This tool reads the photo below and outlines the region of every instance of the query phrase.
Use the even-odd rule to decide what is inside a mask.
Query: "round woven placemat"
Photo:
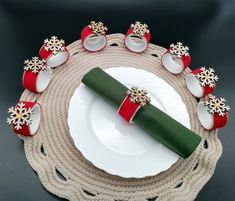
[[[192,97],[186,89],[184,77],[190,70],[186,70],[182,76],[174,76],[162,68],[160,59],[165,49],[156,45],[150,44],[148,49],[144,53],[138,54],[132,53],[126,49],[123,43],[124,34],[113,34],[108,36],[108,42],[107,46],[103,51],[94,53],[89,53],[83,49],[80,40],[76,41],[68,46],[69,51],[71,56],[67,63],[59,67],[53,71],[53,78],[47,90],[41,94],[35,94],[25,90],[21,97],[21,100],[35,101],[41,104],[42,108],[42,117],[40,127],[37,134],[31,138],[23,138],[25,151],[27,159],[32,167],[38,174],[42,184],[47,190],[56,195],[71,200],[89,201],[98,200],[121,201],[172,200],[194,200],[200,190],[213,174],[217,162],[222,152],[222,147],[215,131],[207,132],[200,125],[196,115],[196,99]],[[80,83],[83,75],[91,69],[98,66],[104,68],[119,66],[128,66],[137,68],[141,68],[156,74],[164,79],[174,87],[181,96],[188,110],[190,117],[192,130],[204,138],[198,148],[187,160],[180,159],[168,170],[152,177],[148,177],[140,179],[125,179],[117,176],[113,176],[95,167],[81,155],[81,154],[75,147],[70,137],[69,130],[67,123],[67,113],[71,96]]]

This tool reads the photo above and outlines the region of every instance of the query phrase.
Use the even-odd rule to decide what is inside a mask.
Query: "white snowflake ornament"
[[[228,111],[229,113],[230,108],[227,104],[226,106],[226,101],[225,99],[220,97],[221,98],[216,98],[216,97],[210,94],[209,97],[209,99],[204,101],[204,105],[208,107],[208,111],[210,114],[214,114],[216,113],[220,116],[224,116]]]
[[[105,26],[104,25],[102,22],[99,22],[91,21],[89,25],[88,24],[88,28],[90,28],[93,32],[95,35],[105,35],[108,30],[109,29]]]
[[[137,35],[141,37],[144,37],[145,34],[150,32],[148,28],[148,25],[147,24],[143,24],[138,21],[137,21],[133,24],[131,24],[132,29],[133,27],[133,32]]]
[[[215,82],[218,81],[218,76],[213,73],[215,72],[213,68],[206,69],[205,67],[201,67],[200,70],[202,71],[195,76],[199,79],[200,83],[201,86],[204,87],[207,85],[211,88],[213,88],[215,86]]]
[[[44,46],[45,44],[44,49],[47,51],[51,51],[53,55],[54,54],[55,55],[65,50],[65,44],[64,40],[59,39],[55,36],[52,36],[51,39],[45,39],[44,42]]]
[[[24,103],[21,102],[17,104],[17,106],[9,108],[8,113],[10,113],[10,118],[7,118],[7,123],[9,124],[13,124],[13,125],[16,130],[20,130],[24,124],[28,125],[32,123],[32,121],[30,117],[31,114],[33,114],[33,109],[31,108],[26,109]]]
[[[170,54],[174,55],[179,59],[180,59],[184,56],[189,56],[188,50],[189,52],[189,47],[187,46],[183,46],[183,43],[179,42],[176,43],[178,44],[171,44],[170,46],[171,50],[170,48]]]
[[[40,60],[39,57],[32,57],[31,61],[30,59],[29,61],[28,59],[24,61],[25,66],[24,67],[24,71],[29,71],[29,70],[33,72],[34,73],[38,73],[41,69],[42,71],[46,70],[45,60]]]
[[[141,106],[143,106],[147,105],[151,101],[150,97],[147,96],[147,91],[142,89],[138,89],[137,87],[130,87],[132,88],[127,91],[127,95],[130,96],[130,100],[132,103],[136,103],[136,102],[141,104]]]

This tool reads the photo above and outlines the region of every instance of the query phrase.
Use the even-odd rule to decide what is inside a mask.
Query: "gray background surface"
[[[223,154],[217,165],[215,173],[199,194],[196,201],[210,200],[217,201],[234,201],[233,191],[235,187],[235,164],[234,160],[235,146],[234,122],[235,118],[234,112],[235,104],[235,61],[234,53],[235,43],[235,0],[229,0],[183,0],[173,0],[169,1],[159,0],[144,0],[140,1],[134,0],[102,0],[98,1],[92,0],[37,0],[33,1],[19,0],[0,0],[0,41],[1,45],[0,52],[0,132],[0,201],[21,201],[26,200],[35,201],[56,200],[60,199],[46,191],[41,184],[36,174],[29,165],[25,157],[22,143],[12,132],[5,122],[8,107],[16,104],[23,90],[21,80],[23,69],[23,60],[38,54],[38,50],[42,43],[43,39],[55,35],[64,39],[68,44],[80,38],[80,30],[92,20],[103,21],[109,28],[109,34],[118,32],[125,33],[130,23],[139,20],[147,23],[151,29],[152,37],[151,42],[166,47],[172,42],[181,41],[189,45],[192,58],[191,69],[204,65],[214,67],[219,77],[218,85],[215,95],[224,96],[232,109],[229,118],[229,124],[218,132],[223,146]]]

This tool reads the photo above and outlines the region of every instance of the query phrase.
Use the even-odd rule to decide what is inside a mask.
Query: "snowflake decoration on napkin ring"
[[[209,95],[209,99],[204,101],[204,105],[208,107],[208,111],[210,114],[214,114],[216,113],[220,116],[224,116],[228,111],[229,113],[230,108],[227,104],[226,106],[226,100],[224,98],[220,97],[221,98],[216,98],[215,96],[211,95]]]
[[[207,85],[212,88],[213,87],[215,86],[215,82],[218,81],[218,76],[213,73],[215,72],[213,68],[206,69],[205,67],[201,67],[200,70],[202,71],[195,76],[200,80],[200,83],[203,88],[204,87]]]
[[[24,61],[25,66],[24,67],[24,71],[29,71],[29,70],[36,74],[37,73],[41,70],[43,71],[47,69],[46,65],[45,64],[45,60],[40,60],[39,57],[32,57],[32,59],[30,60],[28,59]]]
[[[150,97],[147,96],[147,91],[143,89],[139,89],[136,87],[130,87],[132,88],[127,91],[127,95],[130,96],[130,101],[133,103],[140,103],[141,106],[144,106],[150,103],[151,100]]]
[[[105,35],[108,30],[109,29],[105,26],[104,25],[102,22],[99,22],[91,21],[89,25],[88,24],[88,28],[90,28],[93,32],[95,35]]]
[[[16,130],[20,130],[24,124],[28,125],[32,123],[32,119],[30,117],[31,113],[32,115],[34,110],[31,108],[26,109],[24,103],[20,102],[14,107],[9,108],[8,113],[10,113],[10,118],[7,118],[7,123],[9,124],[13,124],[13,125]]]
[[[134,116],[137,114],[138,110],[139,110],[144,106],[150,103],[151,99],[147,95],[147,91],[143,89],[139,89],[136,87],[131,87],[131,89],[128,89],[126,93],[127,95],[121,104],[118,110],[119,115],[123,118],[129,123],[133,123]]]
[[[44,42],[44,46],[45,44],[44,48],[46,51],[50,51],[55,55],[65,50],[65,44],[64,40],[60,39],[59,40],[56,36],[52,36],[51,39],[45,39]]]
[[[137,21],[133,24],[131,24],[132,29],[133,27],[133,32],[137,35],[141,37],[144,37],[146,33],[147,33],[151,32],[148,30],[148,26],[147,24],[143,24],[138,21]]]
[[[189,52],[189,47],[187,46],[183,46],[183,43],[179,42],[176,43],[178,44],[171,44],[170,46],[171,50],[170,48],[170,54],[174,55],[179,59],[180,59],[184,56],[189,56],[188,50]]]

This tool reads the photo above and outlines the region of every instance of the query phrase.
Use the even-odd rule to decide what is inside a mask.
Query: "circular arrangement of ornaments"
[[[222,152],[221,145],[217,136],[218,128],[224,127],[228,120],[228,113],[230,109],[223,97],[217,98],[212,93],[216,90],[218,78],[213,68],[204,66],[195,68],[191,66],[191,56],[189,52],[189,47],[180,42],[173,43],[166,49],[149,43],[151,38],[149,25],[138,22],[130,24],[125,35],[119,34],[106,35],[108,28],[101,22],[91,21],[80,33],[81,38],[67,47],[65,41],[54,36],[44,40],[38,55],[24,61],[22,67],[23,71],[22,82],[25,90],[16,106],[10,107],[7,123],[11,125],[14,132],[24,140],[27,159],[38,174],[44,186],[51,192],[59,196],[72,200],[144,200],[152,198],[164,200],[193,200],[202,187],[212,175],[217,161]],[[67,123],[67,111],[70,99],[74,91],[88,71],[98,66],[102,69],[110,67],[130,66],[152,72],[168,82],[180,95],[187,108],[190,117],[191,129],[194,134],[200,136],[200,144],[194,147],[194,152],[189,156],[181,158],[167,170],[149,178],[136,179],[132,178],[128,179],[111,175],[94,166],[84,158],[80,152],[74,147],[73,142],[69,134],[69,129]],[[146,90],[133,86],[128,89],[117,110],[118,114],[129,123],[134,124],[138,114],[148,110],[151,100]],[[167,138],[162,141],[165,146],[171,146],[171,142]],[[148,123],[144,122],[143,128],[150,131]],[[184,129],[179,125],[173,122],[177,129]],[[114,96],[114,101],[119,103],[120,98]],[[109,95],[104,94],[104,96],[113,98]]]

